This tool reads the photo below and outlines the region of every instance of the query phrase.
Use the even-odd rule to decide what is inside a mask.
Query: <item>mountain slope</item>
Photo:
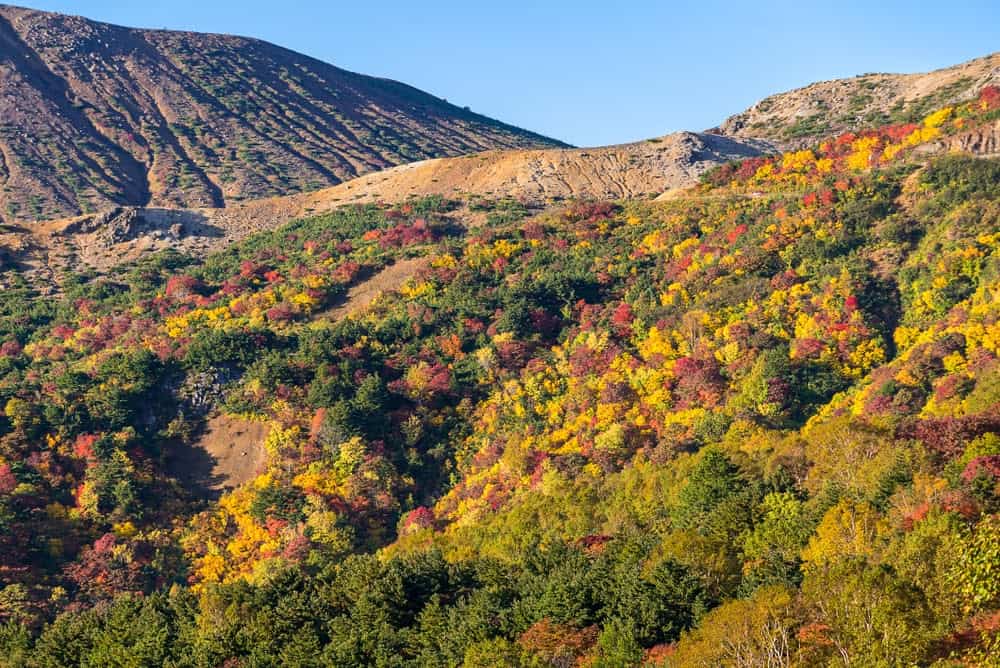
[[[917,127],[884,126],[829,139],[810,149],[725,165],[705,175],[702,184],[665,201],[581,202],[533,215],[517,203],[480,201],[491,223],[468,229],[459,203],[440,196],[350,207],[291,223],[202,259],[160,253],[106,278],[74,277],[60,298],[41,300],[15,283],[0,295],[0,661],[29,666],[133,665],[666,666],[994,665],[998,640],[1000,513],[1000,162],[971,155],[936,155],[925,148],[997,124],[1000,88],[989,88],[975,101],[930,113]]]
[[[312,192],[240,202],[223,208],[172,209],[148,207],[124,211],[116,210],[69,220],[52,221],[0,235],[0,242],[24,264],[25,275],[35,276],[40,268],[46,283],[67,268],[83,265],[105,271],[123,262],[166,247],[199,255],[222,248],[257,232],[272,229],[300,217],[323,213],[345,204],[403,200],[409,197],[441,194],[465,201],[513,198],[533,208],[564,199],[613,199],[646,198],[696,183],[701,174],[720,163],[757,156],[773,150],[768,142],[738,140],[720,136],[682,132],[637,143],[585,149],[545,149],[490,151],[459,157],[432,159],[395,167]],[[68,244],[71,255],[61,251]],[[15,251],[27,245],[27,252]]]
[[[297,192],[338,183],[360,174],[419,159],[499,148],[556,146],[560,143],[483,117],[398,82],[358,75],[259,40],[233,36],[124,28],[81,18],[0,5],[0,218],[6,222],[48,219],[103,209],[115,204],[219,207],[238,200]]]
[[[794,90],[769,96],[748,109],[725,120],[719,127],[712,130],[728,136],[765,138],[785,143],[790,146],[805,146],[824,136],[876,125],[917,121],[934,108],[974,98],[984,86],[1000,82],[1000,52],[953,66],[921,74],[867,74],[850,78],[819,82]]]

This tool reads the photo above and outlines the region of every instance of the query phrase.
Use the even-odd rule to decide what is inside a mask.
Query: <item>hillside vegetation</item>
[[[346,206],[266,232],[202,259],[164,252],[146,257],[115,278],[67,275],[61,300],[40,300],[14,275],[0,299],[0,529],[0,665],[579,666],[961,666],[992,665],[1000,645],[1000,488],[1000,162],[928,149],[994,126],[1000,116],[1000,90],[988,86],[969,102],[932,111],[918,121],[827,138],[808,149],[731,163],[707,173],[700,185],[666,200],[581,201],[538,212],[515,199],[430,197]],[[208,422],[219,414],[266,424],[263,464],[250,481],[213,499],[168,471],[179,450],[198,446]],[[414,277],[358,309],[344,308],[345,294],[382,270],[417,258]],[[486,218],[470,228],[466,210]]]

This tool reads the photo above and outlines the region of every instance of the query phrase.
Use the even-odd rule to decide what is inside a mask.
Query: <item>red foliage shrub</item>
[[[630,305],[625,302],[621,302],[614,310],[611,317],[611,321],[616,333],[620,336],[626,336],[630,334],[632,325],[635,319],[634,313]]]
[[[334,269],[331,275],[336,281],[344,284],[352,282],[357,276],[361,269],[361,265],[353,261],[348,260],[343,262]]]
[[[296,314],[295,309],[289,304],[285,302],[282,302],[269,309],[266,313],[268,320],[272,322],[287,322],[293,320]]]
[[[176,275],[170,277],[166,283],[165,294],[169,297],[176,299],[185,299],[200,292],[204,287],[201,281],[192,276],[186,275]]]
[[[759,168],[768,163],[772,162],[772,159],[767,157],[755,157],[741,162],[735,171],[735,176],[738,181],[746,181],[755,175]]]
[[[395,247],[401,247],[421,243],[427,243],[434,240],[434,234],[424,219],[416,219],[411,225],[399,224],[387,230],[380,231],[377,236],[380,246],[384,248]]]
[[[774,275],[770,280],[770,284],[773,289],[779,289],[784,290],[801,281],[801,277],[792,269],[788,269],[783,272]]]
[[[71,326],[64,324],[60,324],[53,327],[52,332],[53,336],[63,340],[67,340],[73,336],[76,330]]]
[[[820,622],[812,622],[806,624],[799,628],[796,637],[799,643],[807,647],[812,646],[824,647],[833,645],[833,642],[830,638],[831,626]]]
[[[7,494],[14,490],[18,483],[13,473],[9,464],[3,463],[5,464],[0,464],[0,494]]]
[[[96,455],[93,447],[98,439],[97,434],[80,434],[76,439],[73,446],[73,454],[77,457],[89,461],[94,460]]]
[[[444,365],[440,363],[433,363],[429,369],[429,375],[426,386],[427,393],[436,394],[450,393],[452,382],[450,370]]]
[[[919,420],[914,424],[908,424],[901,428],[906,436],[920,440],[937,453],[950,458],[961,454],[968,442],[986,433],[1000,432],[1000,414],[995,411],[957,418],[931,418]]]
[[[897,143],[903,140],[919,127],[916,123],[909,123],[907,124],[885,126],[881,128],[881,132],[893,142]]]
[[[678,399],[678,407],[683,408],[694,406],[715,406],[722,397],[725,385],[716,360],[690,357],[683,357],[676,360],[674,367],[674,374],[677,380],[675,389]]]
[[[818,358],[825,346],[822,341],[811,338],[806,339],[800,339],[795,342],[794,357],[804,359]]]
[[[474,318],[466,318],[463,322],[464,329],[473,334],[477,334],[485,331],[486,325],[481,320]]]
[[[497,346],[497,355],[503,367],[509,370],[517,370],[523,368],[531,356],[531,348],[525,343],[521,341],[509,341],[501,343]]]
[[[980,456],[970,461],[962,472],[961,476],[964,481],[969,482],[981,474],[984,474],[1000,480],[1000,455],[990,455],[988,456]]]
[[[584,222],[589,223],[596,223],[611,219],[615,215],[621,210],[620,206],[612,202],[604,201],[598,202],[580,202],[575,204],[566,210],[563,214],[564,219],[570,223]]]
[[[95,304],[94,300],[87,298],[80,298],[75,301],[75,306],[79,315],[90,315],[93,311]]]
[[[988,109],[995,109],[1000,108],[1000,87],[994,85],[990,85],[983,88],[980,92],[979,101],[985,104]]]
[[[421,529],[433,528],[436,520],[433,510],[423,506],[419,506],[405,515],[403,522],[403,532],[414,531]]]
[[[144,592],[151,588],[152,580],[146,572],[148,557],[131,545],[124,551],[118,550],[119,544],[114,534],[106,533],[89,547],[83,549],[77,560],[63,570],[68,579],[77,585],[81,593],[94,600],[109,598],[121,592]]]
[[[913,527],[927,516],[931,508],[931,504],[928,502],[923,502],[903,518],[902,523],[902,529],[907,532],[911,531]]]
[[[726,238],[728,243],[732,244],[736,242],[741,236],[747,232],[748,228],[747,224],[740,224],[734,228],[734,229],[727,233]]]
[[[20,343],[16,340],[9,340],[0,345],[0,356],[5,357],[15,357],[21,354],[23,349]]]
[[[245,261],[241,262],[239,275],[245,279],[249,279],[260,278],[267,269],[263,266],[246,259]]]

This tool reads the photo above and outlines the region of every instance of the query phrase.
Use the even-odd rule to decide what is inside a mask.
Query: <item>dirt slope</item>
[[[175,444],[167,453],[167,470],[195,494],[208,498],[216,498],[224,491],[230,490],[252,480],[264,467],[266,455],[264,444],[269,428],[267,424],[224,414],[218,414],[209,418],[197,440],[189,445]]]
[[[315,313],[312,319],[316,321],[322,320],[334,322],[346,317],[359,314],[364,311],[383,293],[398,290],[405,282],[428,264],[428,257],[419,257],[398,261],[375,274],[369,278],[351,286],[342,300],[328,309]]]
[[[76,17],[0,5],[0,222],[44,220],[106,209],[115,204],[181,207],[217,207],[243,200],[317,189],[372,171],[416,160],[500,148],[556,146],[560,143],[489,119],[397,82],[352,73],[263,41],[235,36],[124,28]]]
[[[790,146],[808,145],[821,137],[861,127],[918,120],[937,107],[972,98],[986,85],[1000,83],[1000,52],[951,67],[921,74],[867,74],[851,78],[820,82],[801,88],[767,97],[745,111],[730,117],[717,128],[709,131],[740,138],[756,137],[769,139]]]

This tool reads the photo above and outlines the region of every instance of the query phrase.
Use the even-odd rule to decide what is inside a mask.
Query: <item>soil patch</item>
[[[210,418],[194,443],[177,447],[172,450],[167,465],[169,471],[195,493],[206,498],[215,499],[222,493],[233,489],[251,480],[263,469],[266,459],[264,444],[269,428],[267,424],[221,414]]]
[[[315,314],[312,320],[330,320],[335,322],[348,316],[357,314],[367,309],[378,296],[385,292],[397,290],[411,277],[415,275],[420,269],[428,265],[428,257],[420,257],[401,260],[381,270],[369,278],[350,287],[343,298],[331,307]]]

